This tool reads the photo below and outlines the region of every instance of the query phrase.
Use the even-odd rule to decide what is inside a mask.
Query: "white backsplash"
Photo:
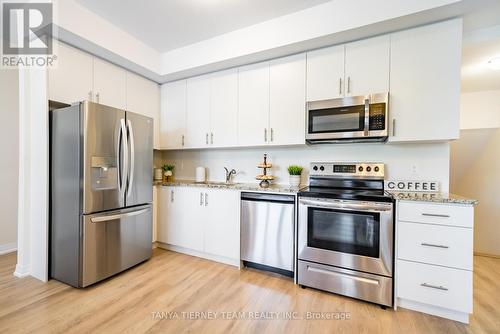
[[[288,180],[287,166],[292,164],[303,165],[302,185],[307,183],[310,162],[319,161],[381,162],[386,164],[386,179],[398,179],[436,181],[440,183],[442,191],[447,192],[449,187],[449,143],[411,144],[400,144],[361,143],[357,144],[322,145],[293,147],[269,147],[251,148],[162,151],[163,163],[175,163],[175,177],[181,179],[195,179],[195,167],[202,166],[207,167],[207,178],[211,181],[224,181],[224,167],[237,169],[237,173],[233,178],[233,182],[258,182],[254,177],[261,172],[256,166],[263,160],[263,154],[267,153],[269,162],[274,165],[269,174],[276,176],[276,183],[287,184]]]

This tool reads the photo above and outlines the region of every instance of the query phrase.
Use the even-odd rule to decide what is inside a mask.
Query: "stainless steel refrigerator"
[[[135,113],[85,101],[60,109],[52,110],[50,118],[51,135],[50,216],[50,277],[76,287],[84,287],[109,277],[150,258],[152,253],[152,201],[153,119]]]

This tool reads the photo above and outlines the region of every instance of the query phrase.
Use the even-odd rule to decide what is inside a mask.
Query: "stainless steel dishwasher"
[[[247,193],[245,192],[241,194],[241,258],[246,266],[276,272],[284,275],[293,277],[294,245],[294,228],[295,196],[261,193]]]

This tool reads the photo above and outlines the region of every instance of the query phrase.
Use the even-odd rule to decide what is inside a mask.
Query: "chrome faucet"
[[[235,169],[231,169],[229,172],[228,168],[224,167],[225,171],[225,180],[226,178],[225,182],[227,183],[231,183],[231,176],[236,174],[236,170]]]

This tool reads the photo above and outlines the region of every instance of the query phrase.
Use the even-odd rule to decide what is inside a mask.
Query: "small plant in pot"
[[[162,166],[163,172],[163,181],[166,182],[172,182],[173,180],[173,173],[175,166],[175,165],[170,164],[166,164]]]
[[[289,180],[290,186],[293,187],[299,187],[301,180],[301,175],[303,168],[303,167],[296,165],[290,165],[289,167],[288,165]]]

